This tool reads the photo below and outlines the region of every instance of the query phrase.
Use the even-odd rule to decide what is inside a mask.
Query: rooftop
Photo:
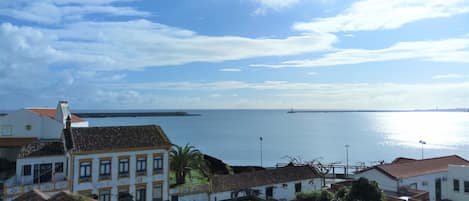
[[[35,189],[21,195],[15,199],[13,200],[16,201],[97,201],[95,200],[82,195],[72,193],[68,191],[62,191],[52,196],[50,196],[47,194],[39,190]]]
[[[63,142],[61,141],[52,141],[50,142],[38,142],[25,145],[22,147],[18,155],[18,158],[41,157],[42,156],[63,155],[64,153],[64,149]]]
[[[52,119],[55,119],[56,109],[52,108],[26,108],[26,110],[28,110],[39,115],[46,116]],[[83,122],[86,121],[82,119],[77,116],[72,114],[71,117],[72,122]]]
[[[212,192],[220,192],[238,190],[259,186],[281,183],[296,181],[300,180],[311,179],[320,177],[320,174],[313,168],[309,166],[287,166],[280,168],[263,170],[230,175],[217,175],[210,177],[211,184],[212,188]]]
[[[64,131],[65,141],[67,150],[76,152],[99,151],[107,151],[137,148],[169,148],[172,144],[160,126],[154,125],[144,125],[140,126],[124,126],[102,127],[93,127],[71,128]]]
[[[30,191],[21,195],[15,199],[13,200],[16,201],[47,201],[50,197],[50,196],[46,194],[39,190],[35,189],[34,189]]]
[[[446,171],[448,170],[448,165],[468,165],[469,161],[468,161],[461,157],[456,155],[452,155],[450,156],[445,156],[441,157],[431,158],[420,160],[407,160],[395,163],[379,165],[375,166],[370,169],[375,169],[382,172],[388,176],[394,179],[408,178],[428,174]],[[367,170],[361,171],[363,172],[369,170],[368,168]]]

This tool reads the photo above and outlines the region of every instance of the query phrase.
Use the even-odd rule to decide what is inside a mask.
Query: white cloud
[[[239,68],[223,68],[221,69],[220,70],[220,71],[225,72],[240,72],[243,70]]]
[[[467,77],[465,75],[457,74],[445,74],[443,75],[438,75],[432,76],[432,79],[454,79]]]
[[[469,90],[469,82],[443,84],[439,83],[431,84],[409,84],[387,83],[342,83],[330,84],[291,82],[281,81],[250,82],[234,81],[221,81],[219,82],[182,82],[160,83],[134,83],[101,85],[102,89],[108,91],[124,90],[125,91],[140,91],[141,94],[151,94],[163,90],[175,90],[197,92],[199,98],[195,103],[196,107],[207,108],[320,108],[376,109],[394,109],[401,108],[405,109],[426,108],[433,108],[436,106],[443,108],[466,107],[469,99],[465,91]],[[214,95],[218,98],[226,98],[222,101],[214,102],[208,99],[213,98],[213,94],[232,93],[230,92],[243,93],[243,95],[239,97],[222,96]],[[254,95],[249,96],[245,95],[246,91],[255,91]]]
[[[285,68],[286,67],[311,67],[332,66],[339,65],[386,61],[408,59],[419,59],[431,61],[446,62],[460,62],[469,63],[469,37],[465,37],[432,41],[424,41],[402,42],[397,43],[390,47],[382,49],[371,50],[367,49],[347,49],[339,50],[335,52],[326,54],[317,59],[299,60],[295,60],[285,61],[279,64],[254,64],[249,66],[256,67]]]
[[[36,22],[40,23],[49,24],[81,20],[84,16],[92,14],[102,14],[114,16],[146,16],[151,15],[146,12],[135,10],[134,8],[121,6],[112,6],[113,1],[52,1],[47,0],[29,1],[10,1],[8,0],[0,5],[0,15],[7,16],[18,19]]]
[[[378,0],[363,0],[352,4],[349,8],[335,16],[323,18],[316,18],[309,22],[303,22],[295,23],[293,27],[296,30],[315,32],[336,32],[359,31],[366,31],[386,29],[396,29],[406,24],[421,20],[442,17],[448,17],[469,12],[469,2],[464,0],[447,0],[443,1],[439,0]]]
[[[258,3],[265,7],[266,7],[277,10],[283,9],[291,6],[298,3],[301,0],[256,0]]]
[[[310,52],[323,51],[331,48],[330,46],[337,38],[332,34],[316,34],[293,36],[282,38],[252,38],[232,36],[210,36],[200,35],[191,31],[163,25],[145,20],[135,20],[124,22],[86,22],[72,23],[61,29],[31,29],[49,35],[55,39],[49,45],[65,54],[67,62],[78,63],[80,67],[96,70],[133,70],[148,67],[184,64],[194,62],[217,62],[267,56],[277,56],[292,55]]]

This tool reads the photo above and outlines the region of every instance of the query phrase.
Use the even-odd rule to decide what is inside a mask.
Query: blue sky
[[[36,1],[9,0],[0,2],[0,110],[34,106],[54,106],[59,99],[69,100],[74,109],[150,109],[263,108],[306,108],[393,109],[469,107],[469,1],[450,0],[446,1],[429,0],[425,1],[377,0],[351,1],[327,0],[194,0],[174,1],[148,0],[40,0]]]

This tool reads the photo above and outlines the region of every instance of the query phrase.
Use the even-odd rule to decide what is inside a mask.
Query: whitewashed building
[[[3,193],[5,200],[10,200],[35,188],[51,195],[64,190],[97,198],[101,201],[117,201],[120,195],[124,193],[131,194],[136,201],[148,200],[161,201],[169,199],[169,151],[172,145],[166,135],[160,127],[155,125],[138,126],[96,127],[82,127],[78,128],[68,127],[63,131],[62,141],[57,142],[41,142],[24,146],[17,161],[17,168],[15,176],[7,180]],[[68,126],[72,123],[68,121]]]
[[[184,190],[175,188],[171,193],[172,201],[215,201],[228,200],[246,196],[250,194],[263,199],[290,200],[295,199],[297,193],[319,190],[323,187],[322,176],[313,168],[309,166],[288,166],[284,167],[229,175],[215,175],[210,177],[208,185],[197,188],[193,188],[192,191],[185,192]]]
[[[455,201],[462,201],[469,200],[469,164],[467,165],[449,165],[448,170],[448,191],[447,195],[448,200]]]
[[[411,189],[427,191],[429,194],[430,201],[437,201],[449,198],[449,183],[453,181],[448,180],[448,165],[468,165],[469,161],[466,160],[456,155],[448,156],[418,160],[399,160],[389,164],[378,165],[356,173],[353,177],[358,178],[363,177],[377,182],[382,190],[390,192],[398,192],[403,187]]]
[[[71,127],[88,127],[88,122],[70,113],[69,105],[67,101],[59,101],[56,108],[27,108],[12,112],[0,117],[0,158],[6,158],[10,160],[14,160],[21,146],[43,140],[44,141],[55,139],[60,139],[62,131],[65,127],[65,122],[68,117],[70,117],[72,121]]]

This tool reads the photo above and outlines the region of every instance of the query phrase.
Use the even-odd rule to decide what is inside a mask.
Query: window
[[[453,189],[455,192],[459,192],[460,188],[459,180],[458,179],[454,179],[453,182]]]
[[[23,176],[30,176],[31,174],[31,165],[23,165]]]
[[[295,186],[295,192],[298,193],[302,191],[302,184],[300,183],[296,183]]]
[[[154,183],[153,186],[153,201],[160,201],[164,200],[162,198],[162,187],[160,183]]]
[[[55,168],[55,173],[63,173],[63,164],[64,166],[63,162],[58,162],[54,164]]]
[[[129,158],[123,158],[119,159],[119,177],[128,177],[129,171]]]
[[[137,159],[137,175],[144,175],[146,172],[147,160],[145,156],[139,156]]]
[[[469,181],[464,181],[464,192],[469,193]]]
[[[145,186],[140,186],[142,187],[137,187],[136,192],[135,201],[145,201],[146,199],[146,190]]]
[[[11,136],[12,134],[12,126],[10,125],[4,125],[0,126],[0,135],[5,136]]]
[[[162,156],[154,156],[154,160],[153,167],[154,174],[161,174],[163,171],[163,161]]]
[[[111,198],[110,194],[110,190],[100,190],[99,193],[99,201],[108,201],[112,200],[109,198]]]
[[[129,186],[118,186],[118,200],[122,200],[126,201],[134,199],[132,198],[134,197],[130,194],[129,190]]]
[[[111,160],[106,159],[104,160],[100,160],[100,176],[100,180],[110,179],[111,175]]]
[[[91,177],[91,161],[84,161],[79,163],[80,167],[80,175],[79,181],[82,182],[90,181]]]

